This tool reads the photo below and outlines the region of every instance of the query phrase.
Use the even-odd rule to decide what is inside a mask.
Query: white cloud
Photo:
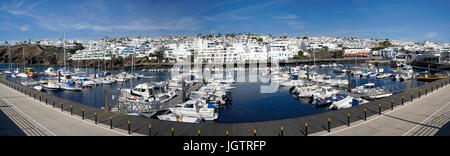
[[[291,14],[286,14],[288,15],[278,16],[272,16],[273,19],[283,20],[287,20],[298,19],[299,17],[295,15]]]
[[[425,35],[427,38],[433,38],[437,36],[437,33],[435,32],[430,32]]]
[[[19,28],[21,29],[19,30],[24,32],[30,30],[29,27],[30,26],[22,26]]]
[[[247,20],[252,18],[253,17],[247,16],[242,16],[230,15],[231,18],[235,20]]]
[[[87,30],[108,32],[117,31],[149,31],[172,30],[198,30],[199,26],[198,21],[194,19],[189,17],[184,17],[177,19],[154,20],[146,19],[136,19],[133,21],[127,23],[129,24],[120,24],[122,25],[114,24],[100,24],[85,22],[79,22],[64,21],[62,22],[58,21],[54,21],[48,20],[50,21],[41,22],[40,24],[42,28],[47,29],[58,31],[67,30]]]
[[[292,28],[297,29],[305,29],[306,22],[297,20],[289,20],[285,22],[287,23],[286,24],[290,25]]]

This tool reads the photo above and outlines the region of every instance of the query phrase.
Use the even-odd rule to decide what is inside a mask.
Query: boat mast
[[[25,71],[26,58],[25,60],[25,46],[27,45],[24,45],[22,50],[23,52],[24,66],[23,67]]]
[[[63,44],[64,58],[64,70],[66,70],[66,56],[65,43],[65,33],[64,31],[63,38]]]
[[[133,89],[133,79],[135,75],[134,72],[134,55],[136,47],[134,45],[133,49],[132,58],[132,63],[131,70],[132,76],[130,80],[131,80],[130,84],[130,86],[131,84],[130,89]]]
[[[12,56],[11,55],[10,44],[8,44],[9,58],[10,63],[9,66],[9,71],[11,71],[12,65]]]

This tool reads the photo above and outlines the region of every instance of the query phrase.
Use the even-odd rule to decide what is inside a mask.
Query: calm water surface
[[[236,88],[232,89],[230,97],[232,101],[232,104],[220,110],[218,122],[223,123],[253,122],[275,120],[305,116],[330,111],[326,108],[317,108],[305,101],[299,100],[293,97],[289,92],[289,88],[284,87],[280,87],[277,92],[268,94],[260,93],[260,87],[263,85],[270,85],[269,83],[255,82],[237,82],[235,84]],[[128,81],[122,85],[117,83],[110,86],[99,86],[91,88],[86,88],[81,92],[73,92],[61,91],[57,92],[49,91],[48,93],[56,96],[98,108],[104,107],[104,89],[130,88],[132,82]],[[369,78],[352,78],[352,85],[353,87],[362,85],[368,83],[375,83],[376,87],[383,86],[391,88],[394,92],[398,92],[402,90],[406,90],[423,85],[423,83],[414,80],[402,82],[393,81],[389,78],[381,80]],[[133,81],[133,87],[144,82],[153,82],[163,81],[170,78],[171,76],[170,72],[160,72],[156,73],[152,72],[138,72],[136,73],[141,73],[147,76],[153,76],[155,79],[139,79]],[[331,68],[320,68],[316,71],[320,74],[326,74],[332,76],[338,75]],[[40,72],[46,71],[47,67],[34,67]],[[394,69],[384,66],[385,72],[389,72]],[[0,65],[0,69],[7,69],[9,66]],[[91,74],[95,71],[91,69],[87,72]],[[120,73],[120,71],[114,71],[114,73]],[[422,72],[418,70],[414,70],[417,72]],[[245,76],[248,76],[248,71]]]

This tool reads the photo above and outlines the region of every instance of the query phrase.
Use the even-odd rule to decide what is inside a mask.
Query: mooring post
[[[308,123],[306,121],[305,126],[305,136],[308,136]]]
[[[129,119],[128,122],[128,134],[131,134],[131,123]]]
[[[86,119],[85,118],[85,112],[84,108],[81,109],[82,113],[82,120]],[[95,114],[96,116],[96,111]]]
[[[364,121],[367,121],[367,108],[364,108]]]
[[[328,121],[328,132],[331,132],[331,118],[329,116]]]
[[[393,110],[394,106],[394,99],[392,99],[391,102],[391,110]]]
[[[350,113],[347,114],[348,120],[348,126],[350,126]]]
[[[149,124],[148,135],[149,136],[151,136],[151,124]]]
[[[404,104],[404,96],[402,96],[402,107]]]
[[[381,110],[382,104],[379,104],[379,115],[381,115]]]

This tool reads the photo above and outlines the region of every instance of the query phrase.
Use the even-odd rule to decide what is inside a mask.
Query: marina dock
[[[0,89],[4,92],[0,94],[3,104],[2,109],[5,113],[4,108],[14,106],[21,110],[23,118],[29,116],[28,122],[32,123],[34,128],[46,135],[127,135],[128,126],[127,122],[130,121],[131,135],[172,136],[197,136],[200,129],[202,136],[225,136],[227,131],[229,136],[281,136],[330,135],[434,135],[448,120],[448,104],[440,101],[449,101],[450,97],[442,96],[450,90],[449,84],[450,79],[446,78],[425,85],[421,87],[362,105],[340,110],[302,117],[272,121],[244,123],[207,123],[193,124],[162,121],[155,119],[136,116],[119,115],[96,108],[85,106],[30,89],[4,79],[0,79]],[[24,132],[28,129],[17,125],[24,135],[33,135],[29,132]],[[331,132],[328,134],[328,121],[329,117]],[[94,124],[96,117],[99,124]],[[11,118],[12,114],[4,113]],[[110,125],[114,130],[109,130]],[[367,116],[367,121],[363,120]],[[381,115],[378,114],[381,109]],[[6,129],[11,127],[2,127]],[[371,126],[379,126],[374,128]]]

